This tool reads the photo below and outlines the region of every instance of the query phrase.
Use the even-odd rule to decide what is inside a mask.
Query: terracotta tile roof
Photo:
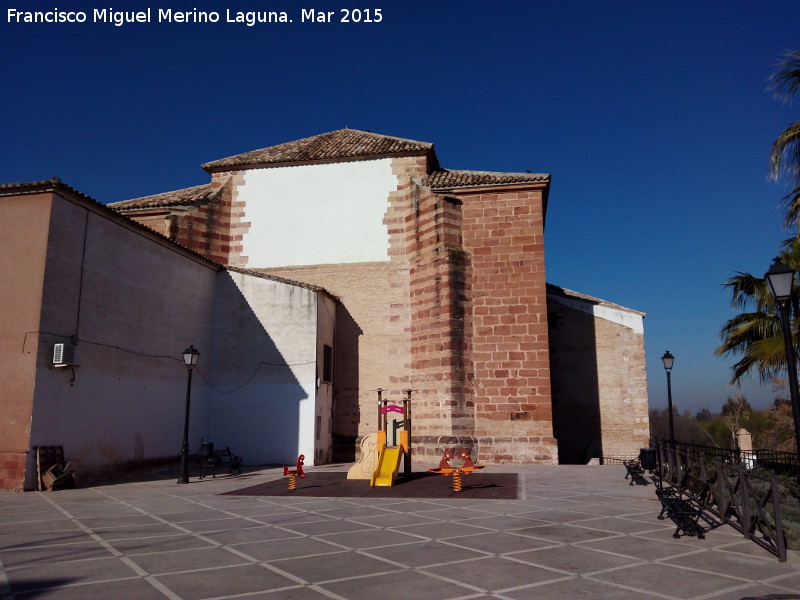
[[[420,185],[434,189],[449,189],[461,187],[487,186],[535,182],[550,182],[550,175],[539,173],[514,173],[479,171],[457,170],[439,169],[421,179]]]
[[[273,281],[302,288],[308,289],[312,291],[321,292],[329,296],[339,302],[338,298],[330,293],[325,288],[311,284],[298,281],[278,276],[268,273],[261,269],[252,269],[229,266],[225,266],[226,270]]]
[[[632,309],[604,300],[581,293],[548,283],[546,285],[546,293],[549,295],[578,300],[623,311],[640,315],[644,317],[646,313]]]
[[[375,157],[389,155],[433,152],[433,144],[388,136],[352,129],[340,129],[334,131],[253,151],[206,163],[201,166],[209,171],[240,167],[302,162],[324,161],[338,159]]]
[[[52,192],[57,194],[66,200],[84,207],[127,228],[136,230],[161,244],[170,246],[191,256],[195,259],[208,264],[216,270],[223,269],[222,265],[202,254],[179,243],[132,219],[120,211],[110,208],[110,204],[104,204],[89,196],[63,183],[60,178],[55,177],[48,180],[33,182],[5,184],[0,184],[0,196],[6,196]]]
[[[206,184],[158,194],[114,203],[108,203],[109,207],[116,210],[128,210],[204,204],[216,200],[223,188],[212,188],[211,184]]]

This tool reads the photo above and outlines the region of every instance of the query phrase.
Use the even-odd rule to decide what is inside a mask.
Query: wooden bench
[[[214,446],[212,442],[204,443],[201,439],[200,462],[200,479],[206,478],[207,471],[210,471],[211,476],[215,478],[215,470],[218,462],[229,464],[229,474],[241,474],[241,466],[242,458],[233,454],[227,445],[224,450],[214,450]]]
[[[681,537],[681,531],[684,535],[695,536],[704,540],[706,531],[699,522],[702,517],[710,495],[710,485],[708,481],[704,481],[686,472],[677,487],[660,487],[656,492],[663,507],[657,518],[663,520],[667,515],[676,525],[676,529],[673,535],[674,539]]]
[[[644,471],[638,459],[623,461],[625,467],[627,472],[625,478],[626,480],[630,477],[630,481],[629,485],[634,485],[635,482],[638,485],[648,485],[649,483],[644,476]]]
[[[37,472],[37,485],[39,491],[45,490],[50,491],[68,487],[75,487],[76,473],[72,461],[65,461],[63,446],[34,446]]]

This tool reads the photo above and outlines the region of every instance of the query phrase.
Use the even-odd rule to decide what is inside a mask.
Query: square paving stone
[[[7,523],[0,525],[0,538],[4,539],[7,535],[32,534],[60,532],[76,532],[82,530],[75,522],[65,519],[62,515],[61,519],[49,520],[26,521],[11,523]]]
[[[308,537],[297,537],[288,539],[273,541],[238,544],[236,550],[261,561],[268,561],[316,555],[342,552],[342,548]]]
[[[526,516],[512,515],[497,515],[470,519],[463,522],[465,524],[500,531],[516,530],[534,526],[547,524],[549,522]]]
[[[575,575],[587,574],[595,572],[628,565],[641,563],[640,559],[629,557],[613,555],[576,546],[562,546],[553,548],[549,548],[514,554],[513,559],[566,572]]]
[[[136,514],[138,515],[117,516],[109,517],[105,516],[101,517],[80,518],[80,523],[92,530],[130,526],[137,526],[151,524],[158,524],[162,522],[157,519],[148,515]]]
[[[348,549],[356,549],[377,547],[410,542],[419,541],[418,537],[392,531],[380,529],[371,529],[373,530],[341,533],[319,536],[317,538],[330,543],[339,545]]]
[[[169,535],[180,533],[180,530],[168,524],[164,524],[158,523],[158,524],[97,529],[94,533],[103,539],[109,541],[140,538]]]
[[[351,520],[355,522],[380,527],[400,527],[414,525],[420,525],[431,524],[440,522],[434,519],[423,517],[411,514],[395,513],[388,513],[386,514],[358,517],[351,517]]]
[[[360,531],[379,530],[376,527],[343,519],[337,520],[309,523],[300,523],[280,526],[281,530],[312,535],[321,535],[337,533]]]
[[[515,533],[528,536],[565,543],[574,543],[609,537],[615,537],[620,535],[613,532],[565,524],[557,525],[546,525],[516,530]]]
[[[259,522],[248,519],[235,517],[229,518],[219,518],[207,521],[185,522],[179,524],[182,528],[195,533],[206,533],[244,529],[261,526]]]
[[[156,576],[156,579],[184,600],[198,600],[202,598],[212,598],[220,596],[233,596],[255,592],[272,590],[280,588],[296,586],[296,582],[263,566],[257,565],[246,565],[215,569],[209,569],[195,572]]]
[[[24,511],[19,507],[12,507],[3,503],[3,511],[0,515],[0,523],[5,524],[29,521],[39,521],[55,519],[63,520],[65,518],[63,514],[54,508],[49,506],[33,506],[30,510]]]
[[[402,569],[389,563],[355,552],[341,552],[320,557],[309,556],[288,560],[277,561],[270,563],[276,568],[291,574],[310,583],[315,583],[385,573],[394,573],[386,578],[401,577]]]
[[[685,599],[698,597],[713,592],[747,583],[744,580],[685,569],[657,563],[649,565],[645,568],[634,566],[592,575],[593,579],[604,581],[655,594],[667,594],[672,597]]]
[[[651,523],[616,517],[601,517],[582,521],[579,523],[573,523],[572,525],[621,534],[635,534],[666,529],[670,529],[674,530],[674,525],[665,524],[665,521],[661,521],[655,520]]]
[[[454,537],[488,532],[486,528],[467,524],[466,522],[460,522],[456,523],[448,522],[431,522],[426,524],[393,527],[394,530],[417,536],[421,538],[436,540],[447,539]]]
[[[685,546],[659,540],[654,540],[643,537],[627,536],[616,536],[610,538],[581,542],[579,546],[591,549],[596,549],[620,555],[652,561],[679,554],[687,553]]]
[[[69,531],[51,532],[29,533],[11,534],[0,537],[3,549],[46,545],[61,544],[86,543],[95,541],[90,535],[78,529]]]
[[[374,600],[381,598],[403,600],[447,600],[466,597],[473,598],[474,589],[448,581],[420,572],[415,572],[411,574],[400,574],[375,576],[325,583],[318,586],[349,600]]]
[[[241,600],[329,600],[330,596],[314,589],[317,586],[298,586],[298,587],[279,590],[275,591],[258,593],[246,596]]]
[[[663,595],[656,596],[641,592],[633,592],[629,589],[618,587],[591,579],[574,577],[569,579],[503,592],[503,596],[516,600],[555,600],[578,599],[619,600],[663,600]]]
[[[539,539],[508,532],[502,532],[451,538],[446,543],[456,546],[499,555],[514,553],[544,547],[551,547],[561,544],[557,542]]]
[[[6,568],[21,566],[31,566],[46,563],[51,563],[102,557],[110,558],[114,555],[99,543],[93,541],[88,543],[56,545],[46,545],[5,550],[0,552],[0,563]]]
[[[422,571],[432,573],[460,583],[469,585],[486,592],[497,592],[504,589],[563,578],[565,574],[531,565],[516,562],[504,557],[487,557],[479,559],[445,565],[440,568],[434,567],[421,569]]]
[[[731,573],[743,578],[757,581],[761,581],[782,575],[786,573],[786,565],[779,562],[773,556],[770,560],[766,558],[759,559],[733,553],[712,550],[696,554],[681,556],[660,561],[664,564],[677,565],[717,573]]]
[[[141,577],[110,582],[94,583],[85,585],[62,587],[56,587],[27,594],[15,594],[15,600],[109,600],[110,594],[117,598],[122,598],[126,600],[164,600],[164,594]]]
[[[15,593],[41,588],[53,587],[61,585],[111,580],[128,578],[136,575],[132,569],[116,558],[100,558],[94,559],[49,563],[6,570],[11,589]]]
[[[128,557],[149,574],[156,575],[218,567],[224,567],[251,563],[248,560],[221,547],[210,547],[169,552],[151,553]]]
[[[282,540],[303,537],[292,531],[286,529],[262,525],[262,526],[227,531],[203,533],[203,538],[211,539],[222,544],[231,545],[252,542],[259,542],[277,540]]]
[[[456,507],[438,508],[430,507],[426,509],[412,511],[415,515],[423,517],[451,522],[455,521],[460,522],[469,519],[494,516],[486,510],[480,510],[463,507]]]
[[[424,542],[406,543],[363,551],[362,554],[368,554],[374,557],[392,561],[407,567],[422,567],[430,565],[439,565],[482,557],[486,555],[474,550],[457,547],[446,543],[430,541],[422,541]]]
[[[151,537],[117,540],[109,542],[112,547],[126,555],[130,556],[154,552],[166,552],[207,547],[211,547],[214,545],[195,536],[184,534],[179,535]]]

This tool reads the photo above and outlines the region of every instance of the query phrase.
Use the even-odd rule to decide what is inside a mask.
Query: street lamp
[[[674,446],[674,435],[673,412],[671,388],[671,372],[674,362],[674,356],[667,350],[661,359],[665,370],[667,378],[668,400],[668,407],[669,429],[670,443]]]
[[[797,365],[792,336],[790,320],[790,303],[794,281],[795,272],[779,258],[775,258],[769,270],[765,275],[771,294],[778,304],[785,347],[789,388],[792,405],[797,452],[800,452],[800,399],[798,395]]]
[[[189,450],[188,437],[190,410],[190,399],[192,376],[192,371],[197,362],[201,353],[192,345],[181,353],[188,372],[188,377],[185,406],[185,416],[182,445],[181,450],[181,472],[177,483],[181,484],[185,484],[189,483],[188,468],[188,454]]]

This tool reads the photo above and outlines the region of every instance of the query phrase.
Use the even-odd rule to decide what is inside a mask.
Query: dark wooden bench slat
[[[634,483],[638,485],[648,485],[649,483],[644,476],[644,470],[638,460],[628,460],[623,462],[627,472],[625,477],[627,480],[630,476],[630,481],[629,485],[634,485]]]
[[[233,454],[227,445],[224,450],[213,450],[213,443],[201,443],[200,462],[200,479],[205,478],[206,471],[210,471],[212,477],[215,478],[215,470],[218,462],[228,463],[229,467],[229,474],[241,474],[241,466],[242,458]]]
[[[699,521],[703,515],[710,493],[710,484],[686,472],[677,487],[660,488],[656,492],[663,507],[657,518],[664,519],[664,513],[677,525],[673,537],[677,538],[681,537],[681,531],[685,535],[696,536],[700,539],[704,539],[706,530],[700,525]]]

